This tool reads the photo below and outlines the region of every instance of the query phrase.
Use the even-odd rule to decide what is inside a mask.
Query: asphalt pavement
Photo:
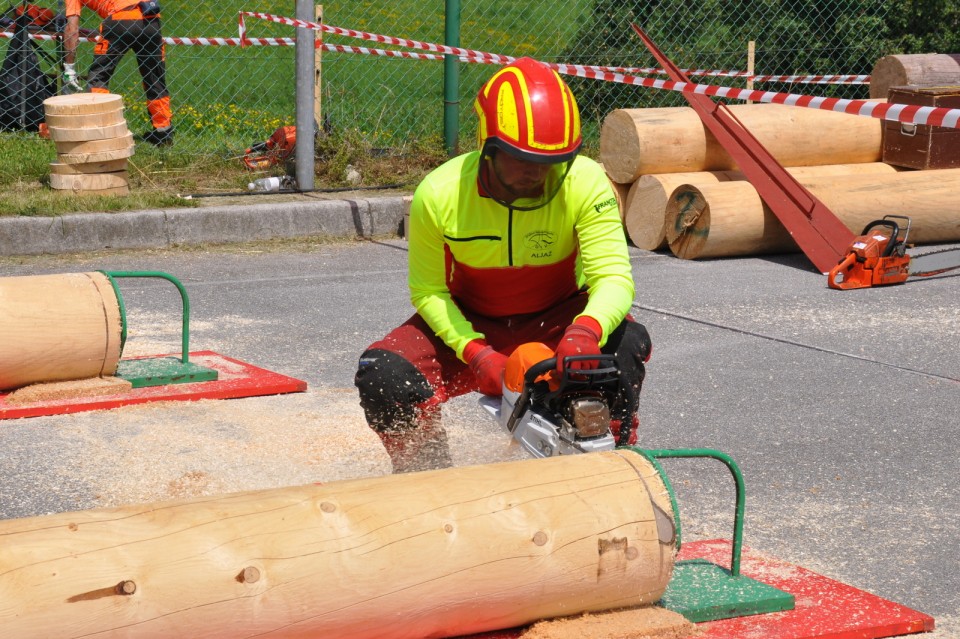
[[[649,328],[655,346],[641,400],[641,445],[652,448],[715,448],[730,454],[742,467],[747,484],[746,546],[935,616],[939,630],[929,636],[960,637],[960,347],[960,276],[944,275],[890,287],[851,291],[833,291],[801,254],[696,261],[630,248],[637,293],[632,314]],[[287,203],[131,213],[0,219],[0,254],[36,257],[0,258],[0,276],[92,270],[161,270],[179,277],[191,295],[192,344],[308,381],[310,390],[299,395],[202,403],[198,408],[172,404],[0,422],[0,518],[24,517],[121,503],[192,486],[186,495],[390,472],[382,452],[359,420],[352,380],[358,353],[412,313],[406,290],[406,242],[395,235],[407,203],[400,197],[335,201],[318,207]],[[707,460],[670,460],[664,467],[678,494],[685,539],[731,536],[734,492],[725,468]],[[134,344],[149,352],[178,344],[177,303],[158,281],[124,281]],[[484,463],[518,455],[475,406],[476,397],[465,397],[445,408],[455,464]],[[216,247],[210,243],[319,234],[337,235],[343,241]],[[137,481],[142,491],[108,499],[122,464],[124,481]],[[305,445],[317,447],[313,458],[292,464]],[[262,446],[250,453],[254,429],[272,421],[256,441]],[[274,439],[280,433],[307,435],[298,440]],[[178,250],[192,243],[203,249]]]

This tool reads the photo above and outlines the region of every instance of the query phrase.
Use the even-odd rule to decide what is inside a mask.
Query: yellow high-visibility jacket
[[[493,318],[542,311],[586,288],[589,301],[582,314],[594,318],[602,327],[601,345],[627,314],[635,294],[624,231],[612,188],[602,168],[591,159],[577,156],[556,196],[546,206],[526,212],[507,208],[484,194],[477,179],[481,158],[479,150],[453,158],[429,174],[417,188],[411,205],[409,243],[409,283],[412,305],[434,331],[462,360],[464,347],[474,339],[485,337],[468,322],[461,309]]]

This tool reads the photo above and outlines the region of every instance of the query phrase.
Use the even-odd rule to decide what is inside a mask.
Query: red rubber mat
[[[188,354],[191,364],[217,370],[218,380],[137,388],[123,393],[76,399],[54,400],[12,405],[7,402],[8,393],[0,393],[0,419],[6,419],[54,415],[115,408],[128,405],[162,401],[193,401],[203,399],[223,399],[271,395],[306,391],[306,382],[261,368],[211,351],[199,351]]]
[[[744,548],[741,557],[741,573],[752,578],[795,595],[796,605],[794,610],[712,621],[696,624],[703,634],[697,639],[743,639],[752,637],[768,639],[877,639],[930,631],[934,630],[934,619],[930,616],[786,562],[756,553]],[[729,569],[731,543],[726,540],[708,540],[684,544],[678,559],[703,558]],[[470,635],[470,639],[515,639],[522,633],[521,628]]]

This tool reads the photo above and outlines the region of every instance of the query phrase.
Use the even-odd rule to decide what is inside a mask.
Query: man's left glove
[[[599,343],[599,322],[583,315],[566,329],[556,349],[557,371],[562,373],[564,369],[564,359],[569,356],[582,355],[589,355],[593,356],[601,354]],[[570,370],[584,370],[598,368],[599,362],[594,359],[573,362],[569,365]]]
[[[474,351],[468,362],[470,368],[477,380],[480,392],[486,395],[498,397],[502,395],[503,376],[508,358],[480,340],[475,340],[468,345],[469,350]]]
[[[77,79],[77,73],[75,69],[75,64],[71,63],[64,63],[63,68],[63,94],[81,93],[83,90]]]

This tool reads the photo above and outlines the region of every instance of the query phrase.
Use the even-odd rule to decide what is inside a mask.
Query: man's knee
[[[424,375],[408,360],[397,354],[381,349],[369,349],[361,355],[355,379],[355,384],[359,392],[361,406],[364,411],[368,424],[374,429],[380,431],[405,427],[414,424],[417,418],[418,406],[433,396],[434,392]]]

